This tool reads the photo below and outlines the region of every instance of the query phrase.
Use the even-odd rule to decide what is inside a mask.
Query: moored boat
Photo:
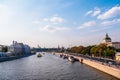
[[[60,54],[60,58],[64,57],[63,56],[63,54]]]
[[[75,60],[73,56],[69,56],[68,59],[70,62],[75,62]]]

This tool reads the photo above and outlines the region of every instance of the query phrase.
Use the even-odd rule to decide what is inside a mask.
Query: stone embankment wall
[[[102,63],[95,61],[83,58],[77,56],[73,56],[78,59],[79,59],[80,62],[82,58],[83,59],[83,63],[95,68],[99,70],[109,74],[115,77],[120,79],[120,69],[109,66],[106,65]]]
[[[81,62],[82,60],[82,63],[86,64],[99,70],[104,72],[117,78],[120,79],[120,68],[118,68],[112,67],[102,63],[103,62],[100,62],[88,59],[76,56],[73,57],[77,59]],[[68,54],[62,53],[60,54],[68,55]],[[70,56],[71,55],[69,55],[69,56]],[[73,55],[72,54],[72,56],[73,56]]]

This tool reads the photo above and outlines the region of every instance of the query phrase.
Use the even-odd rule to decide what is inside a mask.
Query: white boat
[[[37,57],[41,57],[43,56],[39,53],[37,53]]]
[[[75,60],[73,56],[69,56],[68,59],[70,62],[74,62]]]

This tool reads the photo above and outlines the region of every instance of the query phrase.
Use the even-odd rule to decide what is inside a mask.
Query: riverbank
[[[16,56],[8,57],[2,57],[0,58],[0,62],[9,61],[22,58],[27,57],[35,54],[27,54],[25,55]]]
[[[111,67],[111,65],[107,66],[109,65],[104,64],[101,62],[96,61],[85,58],[78,56],[71,55],[73,56],[73,57],[77,59],[81,62],[82,59],[82,63],[83,63],[92,67],[99,70],[104,72],[117,78],[120,79],[120,69],[119,68]],[[70,54],[66,54],[69,55],[70,57]],[[64,52],[64,54],[65,54],[65,53]]]

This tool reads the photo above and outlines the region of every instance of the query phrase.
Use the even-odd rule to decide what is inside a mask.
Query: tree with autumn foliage
[[[98,44],[100,45],[86,46],[88,47],[80,46],[75,46],[70,49],[71,52],[75,53],[79,53],[84,55],[88,54],[87,55],[93,56],[92,55],[95,57],[101,57],[114,58],[115,52],[113,47],[108,46],[105,44]]]
[[[74,53],[81,53],[84,48],[84,46],[77,46],[79,47],[75,46],[71,48],[70,51]]]

